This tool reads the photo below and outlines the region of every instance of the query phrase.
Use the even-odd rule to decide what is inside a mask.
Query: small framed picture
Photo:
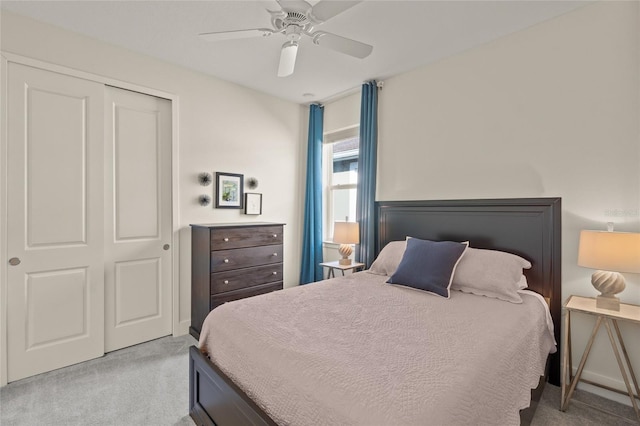
[[[216,172],[216,208],[221,208],[242,209],[244,196],[243,195],[243,175],[230,173]]]
[[[245,214],[250,215],[262,215],[262,193],[245,193]]]

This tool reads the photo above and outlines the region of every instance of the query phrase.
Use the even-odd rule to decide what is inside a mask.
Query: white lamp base
[[[351,245],[345,244],[341,244],[338,251],[342,255],[342,259],[339,260],[339,264],[342,265],[352,265],[352,260],[348,257],[353,253],[353,249]]]
[[[615,311],[620,311],[620,301],[618,297],[609,295],[597,295],[596,298],[596,308],[601,309],[605,309]]]
[[[604,271],[600,270],[593,273],[591,280],[592,284],[601,294],[596,297],[596,307],[602,309],[616,311],[620,311],[620,299],[614,295],[623,291],[626,286],[624,277],[619,272]]]

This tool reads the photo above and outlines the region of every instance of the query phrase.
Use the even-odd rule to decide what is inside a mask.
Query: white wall
[[[614,220],[619,231],[640,231],[640,55],[638,2],[604,2],[586,7],[426,67],[387,80],[379,96],[378,200],[534,197],[562,197],[563,257],[563,301],[571,295],[595,296],[597,292],[590,284],[591,270],[576,266],[578,238],[580,229],[606,229],[606,222]],[[625,389],[606,334],[601,330],[583,376]],[[591,317],[576,315],[573,322],[574,363],[576,367],[594,321]],[[637,325],[623,324],[622,329],[635,371],[640,371],[640,342]],[[620,295],[623,302],[640,304],[640,274],[626,274],[628,288]],[[628,398],[620,397],[622,402],[630,403]]]
[[[285,286],[297,285],[299,279],[302,194],[301,178],[304,172],[304,161],[300,161],[305,152],[306,119],[304,107],[196,72],[148,57],[8,12],[3,10],[1,18],[1,47],[3,51],[94,74],[170,93],[177,96],[179,108],[178,127],[179,161],[179,198],[174,194],[174,203],[178,203],[179,217],[174,219],[180,227],[180,266],[179,332],[186,332],[190,319],[190,237],[188,225],[192,223],[218,223],[252,221],[285,222]],[[198,206],[197,197],[206,192],[214,199],[215,186],[201,187],[197,181],[197,174],[205,171],[212,173],[219,171],[244,174],[245,178],[256,177],[260,185],[254,192],[263,192],[263,214],[259,216],[245,216],[239,211]]]
[[[361,94],[359,89],[356,92],[324,104],[323,134],[331,133],[356,126],[360,124],[360,110]]]

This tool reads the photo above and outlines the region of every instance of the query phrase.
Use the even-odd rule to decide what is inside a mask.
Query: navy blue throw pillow
[[[469,242],[462,243],[447,241],[438,242],[413,238],[408,238],[406,250],[396,271],[386,283],[401,285],[427,291],[449,299],[449,289],[455,269]]]

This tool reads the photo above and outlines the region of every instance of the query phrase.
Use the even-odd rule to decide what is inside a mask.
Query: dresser
[[[226,302],[283,289],[283,223],[262,223],[208,224],[191,224],[192,240],[192,254],[191,319],[190,334],[198,338],[205,318],[212,309]]]

